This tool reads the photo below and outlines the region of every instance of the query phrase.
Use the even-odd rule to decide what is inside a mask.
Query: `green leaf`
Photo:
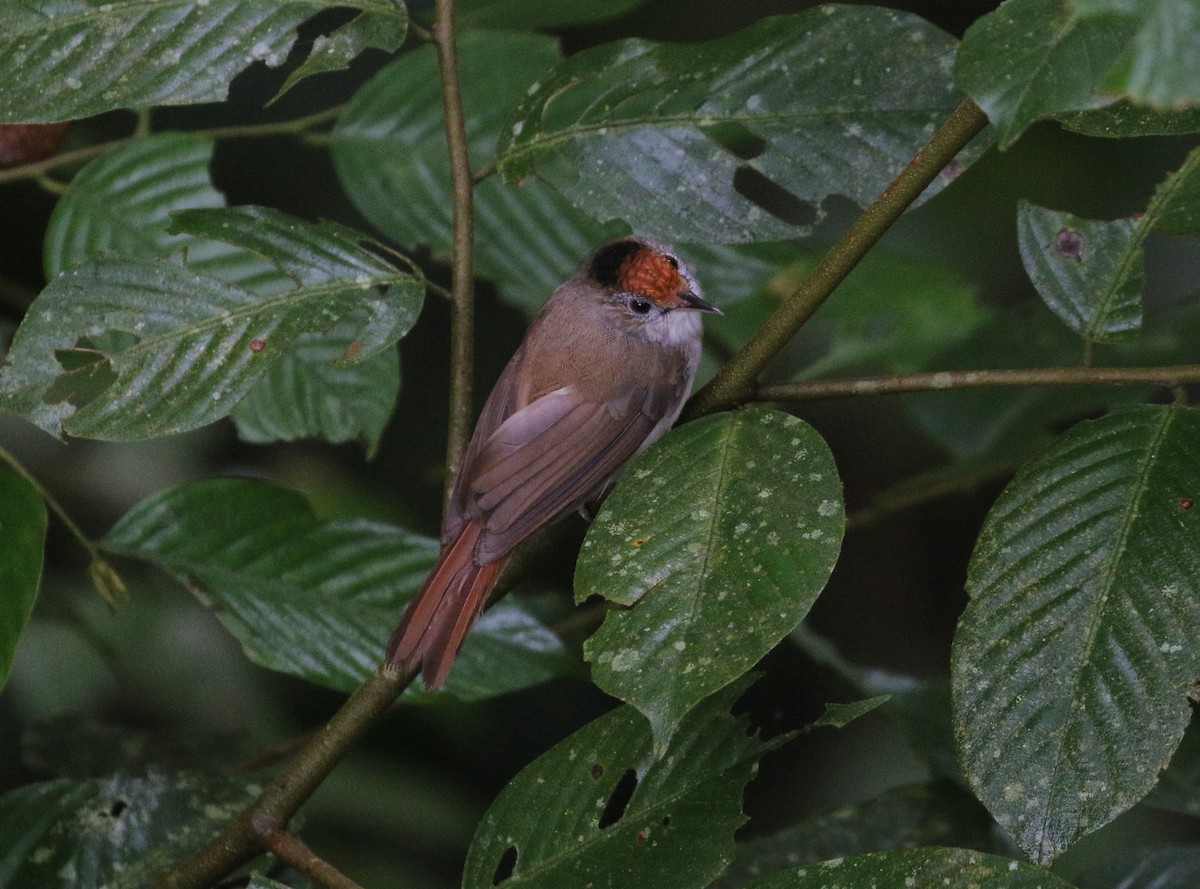
[[[181,210],[221,208],[225,203],[224,196],[211,185],[209,170],[213,148],[212,140],[190,134],[167,132],[143,137],[89,162],[73,179],[70,188],[58,202],[51,217],[44,244],[43,261],[48,280],[65,270],[109,254],[149,259],[171,258],[193,269],[268,295],[282,292],[295,285],[293,280],[265,259],[236,244],[169,230],[173,215]]]
[[[133,440],[189,430],[224,417],[303,334],[327,330],[344,318],[359,312],[357,361],[391,345],[415,322],[423,295],[423,285],[358,244],[359,234],[331,223],[310,224],[266,208],[187,210],[174,215],[175,231],[231,243],[273,265],[290,284],[286,291],[269,294],[226,282],[168,260],[101,258],[60,275],[38,296],[14,338],[8,365],[0,375],[0,406],[29,418],[48,432],[117,440]]]
[[[599,46],[568,58],[540,80],[521,103],[497,148],[499,169],[509,183],[536,177],[551,185],[597,221],[619,220],[663,238],[727,243],[776,240],[806,231],[825,214],[820,203],[831,194],[844,194],[862,206],[871,201],[924,146],[933,128],[946,119],[962,98],[946,77],[956,47],[952,38],[916,16],[873,7],[826,6],[796,15],[763,19],[740,32],[705,43],[656,44],[634,39]]]
[[[224,197],[211,184],[208,170],[214,142],[195,135],[171,132],[146,136],[90,162],[73,178],[71,186],[55,206],[45,236],[43,261],[48,281],[64,270],[105,254],[145,257],[161,257],[185,253],[192,264],[204,261],[215,250],[229,251],[228,245],[167,233],[170,214],[180,209],[224,206]]]
[[[1144,285],[1143,242],[1150,228],[1142,222],[1126,219],[1105,222],[1082,219],[1071,214],[1040,207],[1022,200],[1018,207],[1017,225],[1019,248],[1026,271],[1046,304],[1083,339],[1090,342],[1109,342],[1131,338],[1141,326],[1141,296]]]
[[[156,872],[186,856],[210,838],[261,791],[257,785],[214,775],[150,769],[143,777],[119,773],[105,780],[82,782],[61,780],[25,785],[0,798],[0,887],[108,886],[125,889],[150,885]]]
[[[348,364],[344,359],[357,349],[358,335],[364,320],[350,315],[327,332],[300,334],[291,348],[234,408],[230,415],[243,442],[266,443],[316,437],[336,444],[360,439],[366,447],[368,459],[373,456],[396,401],[400,386],[400,361],[396,349],[382,350],[362,361]]]
[[[1193,846],[1165,846],[1135,849],[1085,870],[1077,879],[1078,884],[1085,889],[1104,887],[1104,889],[1166,889],[1190,887],[1200,885],[1200,848]]]
[[[586,4],[575,0],[466,0],[459,4],[456,20],[460,27],[469,28],[513,30],[541,30],[570,27],[615,18],[643,4],[646,0],[590,0]]]
[[[700,419],[668,434],[628,469],[588,532],[575,572],[576,601],[595,595],[632,608],[609,611],[601,628],[584,645],[596,685],[642,711],[650,721],[660,749],[697,702],[745,673],[804,617],[826,582],[838,555],[845,523],[840,482],[830,451],[817,432],[803,422],[777,410],[755,408]]]
[[[358,91],[331,135],[331,151],[339,178],[357,208],[392,239],[409,246],[429,245],[436,256],[449,256],[452,248],[451,181],[447,154],[442,136],[443,106],[434,47],[425,47],[398,58]],[[476,188],[476,272],[496,281],[505,299],[525,309],[536,310],[555,287],[567,277],[596,244],[619,231],[602,227],[578,212],[543,183],[531,181],[519,186],[506,186],[493,175]],[[560,58],[555,40],[537,34],[464,34],[459,41],[460,77],[472,165],[479,167],[491,160],[505,115],[525,94],[530,85]]]
[[[1128,26],[1109,20],[1079,20],[1061,0],[1008,0],[995,11],[978,19],[965,33],[955,64],[955,80],[982,108],[997,131],[1002,149],[1011,145],[1034,121],[1064,112],[1102,107],[1116,98],[1101,91],[1100,81],[1130,38]]]
[[[944,782],[891,789],[868,801],[819,814],[774,834],[754,838],[738,845],[734,862],[709,889],[735,889],[758,877],[810,863],[886,850],[938,845],[967,847],[983,851],[991,848],[991,818],[979,803],[965,791]]]
[[[824,713],[810,727],[826,727],[843,728],[852,721],[884,704],[890,699],[890,695],[884,694],[867,699],[844,703],[827,703]]]
[[[41,576],[47,521],[45,506],[40,495],[30,482],[6,466],[0,465],[0,592],[0,689],[7,680],[17,644],[35,603]]]
[[[1200,109],[1178,110],[1168,110],[1148,108],[1123,100],[1105,108],[1055,115],[1065,129],[1086,135],[1110,138],[1122,138],[1131,136],[1182,135],[1200,132]]]
[[[962,765],[977,795],[1036,862],[1049,862],[1081,836],[1104,825],[1145,795],[1180,741],[1189,718],[1188,694],[1200,669],[1200,515],[1190,507],[1200,490],[1196,442],[1200,436],[1200,412],[1182,408],[1140,407],[1076,425],[1036,461],[1025,466],[993,506],[985,522],[968,571],[969,602],[955,638],[952,667],[956,731]]]
[[[347,68],[352,60],[366,49],[377,49],[389,53],[397,51],[406,39],[408,22],[407,9],[402,0],[358,0],[354,3],[337,0],[335,5],[358,7],[363,11],[328,35],[321,34],[313,38],[310,51],[302,64],[293,71],[272,101],[276,100],[303,79],[316,74],[338,71]]]
[[[1021,202],[1018,211],[1018,238],[1023,263],[1042,298],[1057,315],[1088,342],[1111,342],[1130,338],[1141,326],[1141,296],[1144,283],[1143,265],[1144,241],[1151,230],[1157,228],[1179,235],[1200,234],[1200,149],[1193,151],[1178,170],[1159,186],[1145,213],[1137,219],[1098,222]]]
[[[523,769],[498,796],[482,819],[469,850],[463,880],[463,889],[488,889],[500,883],[508,889],[597,885],[646,886],[667,889],[708,885],[733,855],[733,832],[746,820],[741,809],[742,789],[756,771],[758,760],[771,747],[748,733],[745,717],[730,717],[728,710],[747,685],[743,681],[723,690],[696,708],[684,721],[663,756],[656,756],[646,723],[630,706],[619,707],[579,730]]]
[[[0,69],[7,74],[0,83],[0,122],[43,122],[87,117],[117,108],[223,101],[233,78],[248,65],[260,61],[277,68],[286,59],[296,39],[296,28],[315,14],[335,5],[321,0],[159,0],[151,4],[138,0],[30,0],[6,6],[5,28],[0,37]],[[358,16],[332,36],[314,39],[307,62],[289,79],[289,85],[302,75],[340,68],[365,48],[398,49],[408,31],[404,4],[375,0],[342,0],[337,4],[358,10]]]
[[[944,889],[948,887],[970,887],[974,889],[1072,889],[1068,884],[1039,867],[997,856],[959,849],[919,848],[910,850],[885,852],[833,860],[784,872],[747,884],[746,889],[829,889],[834,885],[856,889]]]
[[[1146,211],[1147,224],[1167,234],[1185,236],[1200,236],[1200,147],[1191,151],[1179,168],[1160,184]]]
[[[389,525],[360,519],[317,520],[307,500],[297,493],[262,482],[230,479],[196,482],[147,499],[124,516],[102,541],[106,550],[156,563],[188,586],[221,620],[256,664],[341,691],[352,691],[381,664],[389,634],[437,558],[438,542]],[[556,637],[517,604],[508,600],[488,611],[467,641],[445,688],[465,699],[481,698],[539,682],[567,668],[570,663]]]
[[[255,873],[250,876],[250,880],[246,885],[246,889],[291,889],[287,885],[259,874]]]
[[[190,268],[268,296],[285,292],[296,285],[290,274],[246,247],[189,233],[169,233],[173,214],[183,210],[222,207],[225,199],[210,183],[208,169],[213,146],[211,140],[178,133],[164,133],[138,140],[85,166],[55,209],[46,238],[45,259],[47,277],[105,254],[184,260]],[[301,333],[231,413],[241,439],[257,443],[315,437],[338,443],[360,438],[373,454],[399,391],[399,360],[394,350],[384,350],[354,364],[343,359],[358,350],[356,334],[367,321],[361,313],[353,313],[327,332]]]
[[[1081,18],[1111,18],[1118,15],[1136,30],[1133,37],[1112,67],[1104,81],[1105,88],[1115,94],[1129,97],[1139,103],[1168,108],[1200,104],[1200,86],[1194,73],[1200,68],[1200,3],[1195,0],[1070,0],[1070,4]]]

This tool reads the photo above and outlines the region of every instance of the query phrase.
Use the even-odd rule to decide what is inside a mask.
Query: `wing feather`
[[[474,467],[476,474],[471,481],[470,514],[480,514],[485,526],[474,551],[482,564],[508,551],[537,530],[578,508],[638,451],[668,411],[674,391],[669,387],[644,386],[627,400],[625,411],[614,411],[610,404],[582,401],[569,389],[554,390],[511,416],[481,449]]]

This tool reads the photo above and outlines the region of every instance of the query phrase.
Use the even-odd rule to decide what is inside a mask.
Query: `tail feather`
[[[402,617],[389,642],[387,664],[407,673],[421,668],[426,687],[431,690],[441,688],[470,629],[482,613],[507,558],[482,566],[475,563],[474,550],[481,530],[479,521],[469,521],[463,527],[458,537],[444,549],[438,563]]]

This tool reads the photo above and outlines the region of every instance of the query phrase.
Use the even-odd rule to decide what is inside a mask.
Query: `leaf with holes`
[[[823,217],[822,200],[841,193],[862,206],[874,199],[926,143],[933,128],[947,118],[962,98],[948,78],[956,46],[953,38],[914,15],[866,6],[826,6],[795,15],[764,19],[737,33],[704,43],[656,44],[637,39],[607,44],[572,55],[539,80],[517,109],[497,148],[499,168],[507,182],[542,179],[598,221],[622,220],[636,229],[671,239],[734,243],[792,238]],[[958,169],[974,157],[985,139],[962,156]]]
[[[332,34],[314,39],[306,61],[289,79],[288,86],[301,76],[345,67],[352,58],[370,47],[392,52],[400,46],[408,32],[405,5],[383,0],[208,0],[113,0],[101,4],[87,0],[27,0],[5,6],[5,27],[0,36],[0,69],[7,74],[0,82],[0,121],[20,123],[65,120],[90,116],[117,108],[222,101],[234,76],[254,62],[282,65],[297,38],[296,28],[316,14],[339,5],[357,10],[357,16]]]
[[[949,887],[970,887],[974,889],[1073,889],[1069,884],[1041,868],[999,856],[952,848],[919,848],[910,850],[873,853],[788,870],[745,884],[745,889],[828,889],[832,886],[879,889],[945,889]]]
[[[1143,242],[1150,229],[1146,222],[1123,219],[1107,222],[1082,219],[1067,213],[1040,207],[1022,200],[1018,207],[1017,225],[1020,253],[1026,270],[1042,298],[1053,311],[1087,342],[1108,342],[1131,338],[1141,326],[1141,297],[1144,284],[1143,261]]]
[[[424,295],[421,283],[360,246],[358,233],[330,223],[310,224],[266,208],[189,210],[174,215],[175,231],[231,243],[269,263],[290,285],[278,294],[247,289],[167,260],[107,257],[71,269],[53,280],[34,302],[16,334],[0,382],[0,407],[31,419],[49,433],[130,441],[184,431],[223,418],[304,333],[327,330],[344,318],[359,312],[357,361],[390,346],[413,325]]]
[[[987,516],[969,567],[967,589],[971,598],[955,636],[952,668],[955,721],[960,760],[972,786],[1000,823],[1037,862],[1048,863],[1081,836],[1103,826],[1146,794],[1180,742],[1190,714],[1188,698],[1200,669],[1200,513],[1193,505],[1200,494],[1200,412],[1185,408],[1139,407],[1077,425],[1017,475]]]
[[[352,691],[380,665],[389,633],[437,558],[438,542],[392,526],[364,520],[318,520],[301,494],[273,485],[241,479],[196,482],[147,499],[124,516],[102,541],[107,551],[155,563],[179,579],[213,610],[255,663],[342,691]],[[571,668],[572,662],[552,633],[512,600],[490,609],[468,640],[447,683],[447,691],[467,700],[485,697],[533,684]]]
[[[463,889],[526,889],[594,885],[649,886],[665,889],[706,886],[732,857],[734,831],[746,820],[740,807],[743,788],[756,772],[758,759],[773,746],[748,733],[745,717],[730,717],[729,709],[748,684],[744,680],[725,689],[692,710],[662,757],[654,754],[651,734],[641,716],[629,706],[619,707],[576,732],[523,769],[496,798],[479,825],[467,857]]]
[[[978,20],[965,33],[954,67],[955,81],[977,102],[997,130],[1001,147],[1009,147],[1034,121],[1060,113],[1103,107],[1117,98],[1102,91],[1101,80],[1128,41],[1131,29],[1123,23],[1106,20],[1078,20],[1061,0],[1010,0]]]
[[[40,495],[30,482],[6,466],[0,465],[0,588],[3,592],[0,596],[0,689],[7,680],[16,647],[35,602],[41,577],[47,521],[45,506]]]
[[[611,611],[584,647],[597,686],[642,710],[652,724],[657,744],[663,746],[686,713],[699,701],[746,672],[800,622],[824,586],[838,555],[845,522],[840,481],[830,451],[817,432],[805,423],[777,410],[754,408],[700,419],[672,432],[631,465],[588,532],[576,569],[575,592],[578,602],[595,595],[632,608]]]
[[[451,181],[448,157],[440,135],[443,127],[443,102],[434,47],[408,52],[386,67],[358,91],[331,135],[331,151],[339,178],[358,209],[388,235],[406,246],[429,245],[436,256],[449,256],[452,248]],[[494,176],[479,183],[476,192],[476,272],[496,281],[505,300],[534,312],[597,243],[624,230],[600,225],[580,213],[541,181],[507,186]],[[472,163],[477,167],[491,161],[505,115],[524,96],[530,84],[561,58],[555,40],[541,35],[510,33],[467,33],[459,41],[460,75]]]
[[[0,797],[0,886],[47,887],[65,884],[76,886],[107,886],[122,889],[151,885],[157,872],[188,855],[213,836],[261,791],[257,785],[213,775],[152,769],[144,775],[117,774],[107,779],[90,781],[58,780],[23,786]]]
[[[1129,25],[1134,35],[1112,66],[1103,82],[1106,89],[1115,95],[1128,96],[1139,104],[1170,108],[1200,105],[1200,85],[1194,73],[1200,68],[1200,5],[1194,0],[1070,0],[1069,4],[1082,19],[1110,19],[1117,17]]]

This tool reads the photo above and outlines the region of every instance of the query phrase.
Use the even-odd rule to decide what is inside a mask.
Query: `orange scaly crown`
[[[645,246],[627,256],[617,272],[617,279],[620,290],[640,294],[667,308],[674,308],[684,303],[679,294],[689,291],[689,284],[679,272],[677,262],[649,246]]]

